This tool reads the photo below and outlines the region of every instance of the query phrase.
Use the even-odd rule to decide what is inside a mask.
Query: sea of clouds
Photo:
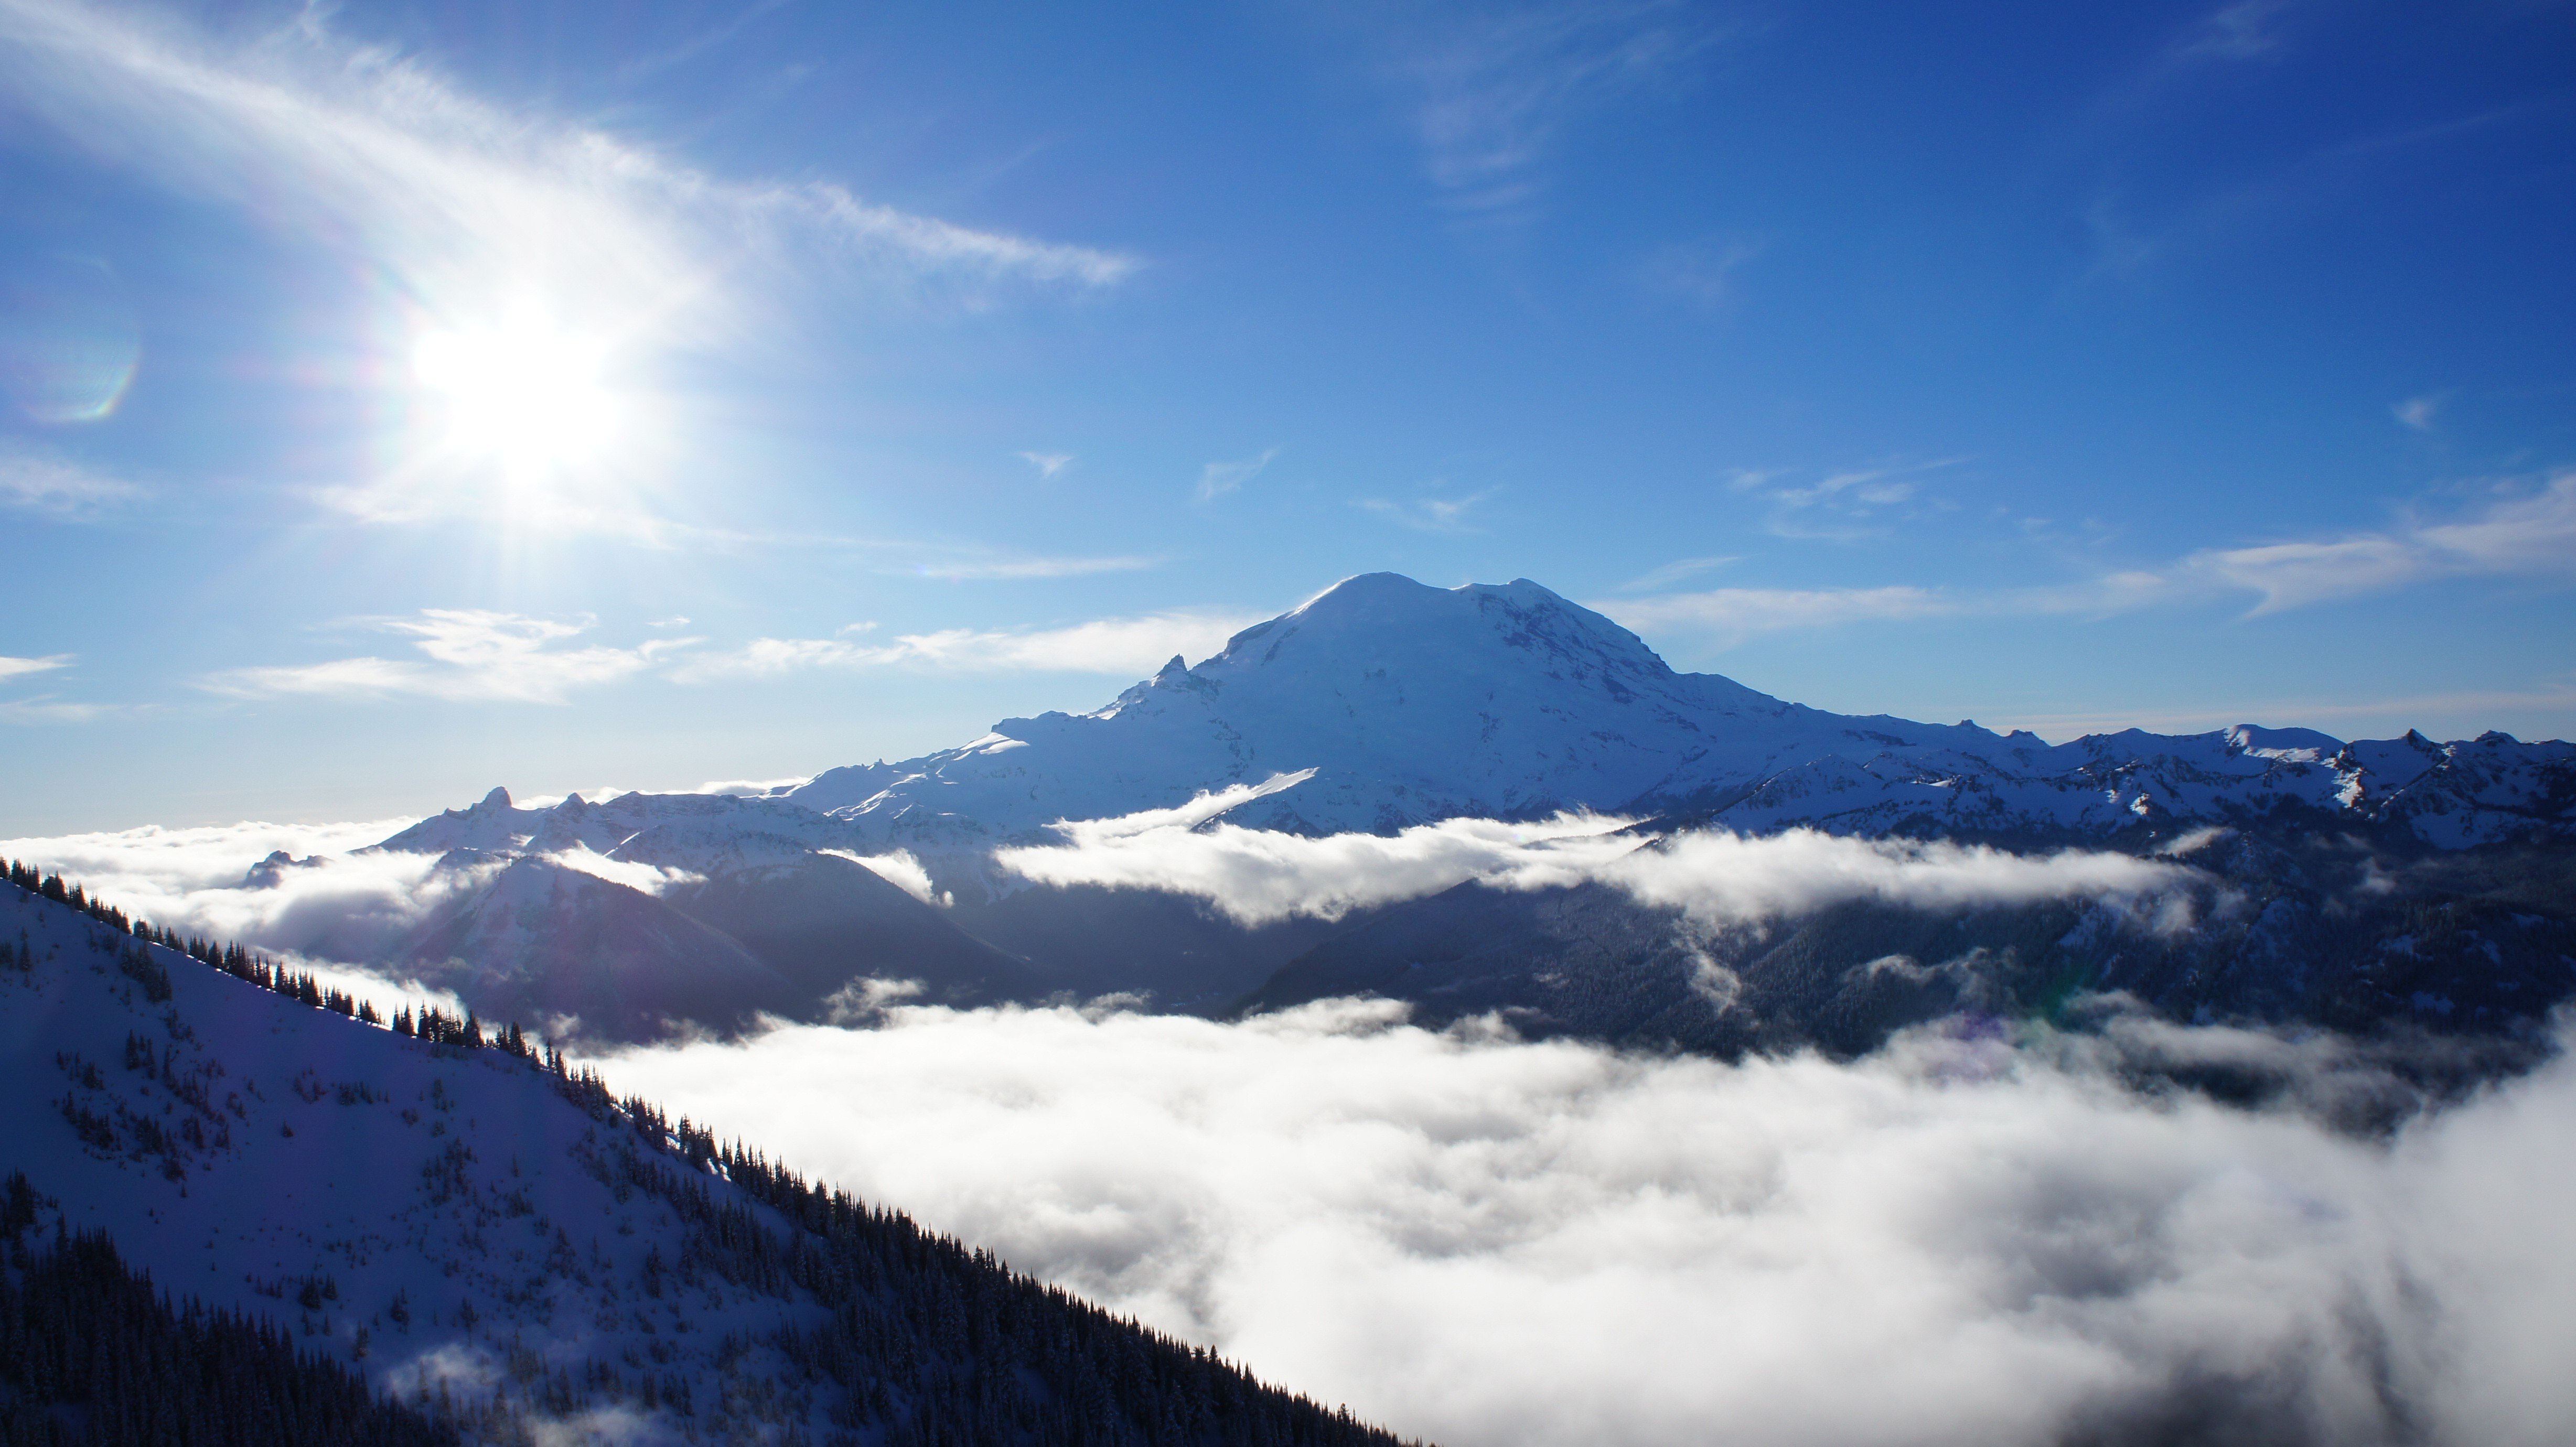
[[[1447,1443],[2414,1442],[2576,1441],[2576,1239],[2562,1225],[2576,1176],[2576,1071],[2561,1058],[2448,1106],[2407,1113],[2421,1097],[2388,1052],[2327,1036],[2182,1026],[2115,1012],[2086,1036],[1913,1032],[1864,1060],[1660,1058],[1515,1037],[1494,1024],[1425,1032],[1386,1002],[1335,1001],[1231,1024],[1097,1007],[929,1009],[888,988],[851,993],[850,1028],[783,1024],[748,1039],[623,1052],[602,1061],[613,1083],[1095,1298],[1404,1432]],[[1898,841],[1685,834],[1643,848],[1613,820],[1462,821],[1383,836],[1300,839],[1221,824],[1209,802],[1062,832],[1010,864],[1033,878],[1191,892],[1250,920],[1339,913],[1476,879],[1513,889],[1602,881],[1706,919],[1757,921],[1863,895],[1943,907],[2076,894],[2167,909],[2211,885],[2182,862],[2077,853],[2042,856]],[[333,826],[252,825],[0,841],[0,852],[62,870],[123,907],[190,931],[346,960],[397,936],[470,874],[433,875],[429,857],[353,853],[406,821]],[[2205,1067],[2272,1080],[2261,1110],[2224,1105],[2171,1085]],[[329,978],[390,1005],[419,988],[344,968]],[[274,849],[326,862],[251,872]]]
[[[1248,1362],[1265,1376],[1409,1433],[1452,1444],[2336,1442],[2544,1443],[2576,1439],[2576,1240],[2563,1227],[2576,1179],[2576,1071],[2563,1060],[2385,1135],[2349,1135],[2293,1104],[2257,1111],[2128,1084],[2127,1053],[2262,1057],[2280,1070],[2367,1076],[2375,1068],[2334,1040],[2147,1025],[2134,1035],[2012,1041],[1921,1031],[1864,1060],[1652,1058],[1478,1030],[1422,1031],[1385,1004],[1339,1001],[1235,1024],[1097,1010],[888,1008],[875,1029],[784,1026],[752,1041],[627,1052],[606,1062],[611,1081],[1127,1313]]]

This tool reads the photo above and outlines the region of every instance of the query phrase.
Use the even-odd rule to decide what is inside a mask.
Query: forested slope
[[[180,1320],[248,1322],[254,1340],[331,1362],[470,1441],[532,1441],[550,1424],[632,1441],[906,1443],[1393,1444],[1393,1436],[1258,1381],[1238,1366],[1091,1306],[894,1212],[862,1203],[630,1098],[521,1036],[425,1008],[378,1027],[357,1004],[254,954],[200,940],[176,940],[16,867],[0,897],[0,1090],[37,1106],[0,1117],[0,1164],[27,1177],[31,1239],[61,1234],[68,1245],[12,1264],[13,1291],[37,1294],[62,1270],[104,1273],[107,1245],[173,1295]],[[159,1379],[138,1371],[116,1390],[159,1398]],[[80,1412],[48,1419],[86,1431]]]

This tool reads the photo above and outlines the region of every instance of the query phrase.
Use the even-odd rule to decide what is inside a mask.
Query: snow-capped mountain
[[[1438,590],[1390,573],[1350,578],[1293,611],[1236,635],[1219,654],[1191,668],[1179,659],[1094,712],[1002,720],[982,739],[917,759],[830,770],[779,796],[849,823],[873,844],[941,855],[1026,836],[1059,819],[1090,819],[1181,805],[1200,792],[1312,768],[1312,780],[1236,810],[1234,823],[1307,834],[1388,830],[1447,817],[1533,818],[1571,807],[1638,816],[1687,816],[1759,833],[1805,824],[1835,832],[2095,838],[2263,817],[2287,806],[2446,848],[2576,831],[2576,747],[2521,743],[2500,734],[2443,746],[2418,737],[2350,744],[2306,729],[2239,728],[2179,738],[2131,730],[2052,746],[2031,733],[1834,714],[1779,700],[1720,676],[1677,673],[1630,631],[1529,581]]]
[[[1724,677],[1676,672],[1627,629],[1530,581],[1437,589],[1388,573],[1348,578],[1295,610],[1244,631],[1195,667],[1179,658],[1094,712],[1007,719],[969,744],[906,761],[840,768],[758,797],[644,794],[520,809],[503,790],[397,833],[380,850],[439,856],[451,898],[386,958],[432,973],[475,999],[631,1039],[662,1018],[732,1026],[759,1009],[816,1018],[836,991],[862,975],[913,978],[949,1002],[1140,990],[1175,1008],[1218,1011],[1369,917],[1242,926],[1176,895],[1089,883],[1042,887],[996,862],[997,849],[1061,842],[1060,822],[1125,818],[1248,785],[1224,822],[1303,836],[1393,832],[1445,819],[1537,820],[1571,809],[1641,820],[1639,839],[1684,828],[1979,841],[2025,850],[2076,846],[2146,854],[2218,826],[2265,840],[2275,861],[2328,834],[2403,859],[2509,846],[2562,851],[2576,842],[2576,748],[2495,735],[2441,745],[2420,736],[2352,743],[2310,730],[2249,725],[2183,737],[2129,730],[2053,745],[2030,733],[1826,712],[1773,698]],[[1343,978],[1315,960],[1302,979]]]
[[[206,962],[136,936],[121,916],[23,876],[0,887],[0,1087],[18,1106],[0,1113],[0,1169],[26,1179],[0,1227],[13,1242],[0,1271],[22,1273],[59,1233],[101,1232],[160,1292],[283,1327],[289,1347],[349,1365],[378,1390],[427,1408],[471,1442],[1286,1442],[1393,1446],[1394,1438],[1257,1383],[1232,1366],[1101,1312],[891,1213],[831,1193],[636,1101],[614,1101],[596,1078],[433,1016],[428,1030],[402,1035],[236,951],[205,949]],[[97,1403],[45,1397],[60,1381],[0,1385],[0,1417],[71,1422]],[[146,1363],[82,1363],[96,1381],[144,1382]]]

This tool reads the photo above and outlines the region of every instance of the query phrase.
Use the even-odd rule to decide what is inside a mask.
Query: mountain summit
[[[1766,696],[1720,676],[1677,673],[1629,630],[1528,580],[1441,590],[1388,572],[1348,578],[1293,611],[1234,635],[1222,652],[1190,669],[1175,662],[1094,712],[1004,720],[981,740],[915,761],[831,770],[788,794],[793,801],[852,819],[886,840],[941,846],[1016,835],[1063,818],[1096,817],[1184,803],[1197,792],[1313,768],[1313,780],[1236,814],[1237,822],[1308,833],[1391,829],[1450,816],[1529,817],[1572,807],[1611,809],[1692,801],[1735,779],[1865,737],[1837,727],[1852,722]],[[1866,737],[1903,729],[1912,743],[1960,745],[1959,730],[1871,719]]]

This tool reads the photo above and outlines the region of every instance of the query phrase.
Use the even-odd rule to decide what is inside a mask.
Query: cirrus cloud
[[[456,701],[498,701],[563,704],[573,690],[632,678],[697,640],[656,638],[634,648],[557,648],[550,645],[586,632],[594,620],[560,621],[483,610],[430,609],[413,618],[363,620],[366,626],[409,637],[428,661],[360,656],[303,665],[250,667],[220,672],[201,681],[202,688],[236,697],[413,695]]]
[[[1174,655],[1209,656],[1221,649],[1226,639],[1259,619],[1248,614],[1175,611],[1131,617],[1093,620],[1052,628],[985,630],[959,628],[903,635],[881,644],[838,639],[757,639],[736,649],[694,657],[671,668],[670,677],[685,683],[783,675],[816,668],[873,668],[895,666],[961,671],[1049,671],[1134,676],[1149,674]]]
[[[1739,587],[1600,601],[1590,605],[1630,627],[1696,634],[1724,648],[1761,634],[1858,623],[1978,617],[2116,614],[2151,607],[2256,595],[2252,617],[2451,578],[2488,577],[2563,578],[2576,568],[2576,472],[2561,472],[2536,488],[2498,488],[2481,505],[2446,518],[2410,511],[2396,527],[2193,552],[2162,567],[2108,571],[2068,585],[2011,589],[1979,589],[1899,585],[1802,589]],[[1870,474],[1853,473],[1787,495],[1839,495]]]
[[[639,318],[667,327],[719,298],[723,273],[749,256],[780,261],[860,258],[882,274],[975,286],[1014,281],[1102,288],[1133,274],[1139,261],[1123,254],[962,226],[868,201],[833,183],[724,178],[600,129],[504,108],[470,93],[422,62],[336,34],[319,11],[241,44],[149,12],[35,0],[0,4],[0,56],[16,108],[45,119],[61,137],[143,171],[176,190],[348,229],[426,298],[491,293],[498,282],[582,304],[583,320],[624,335]]]

